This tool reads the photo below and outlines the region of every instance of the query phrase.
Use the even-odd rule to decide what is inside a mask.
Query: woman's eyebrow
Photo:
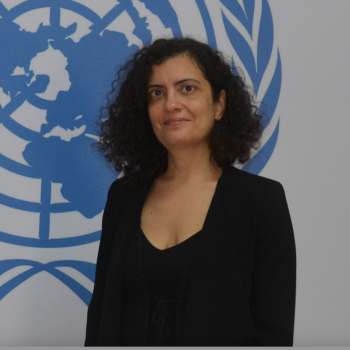
[[[160,88],[164,88],[164,86],[159,84],[153,84],[148,86],[147,85],[147,89],[154,88],[155,87]]]
[[[197,80],[192,78],[186,78],[176,82],[175,85],[176,86],[185,82],[189,81],[193,81],[199,84],[201,84],[200,81]],[[154,88],[164,88],[164,86],[160,84],[152,84],[148,86],[147,89]]]
[[[178,85],[188,81],[193,81],[199,84],[200,84],[200,81],[197,80],[192,78],[185,78],[187,79],[183,79],[175,83],[175,85]]]

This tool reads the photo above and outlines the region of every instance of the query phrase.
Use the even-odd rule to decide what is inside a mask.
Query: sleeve
[[[274,182],[271,190],[262,206],[256,228],[256,241],[253,278],[252,283],[252,294],[251,311],[257,332],[257,336],[252,345],[273,346],[293,346],[293,341],[296,291],[296,253],[294,235],[290,216],[284,191],[281,184]]]
[[[99,327],[104,293],[107,274],[114,241],[113,228],[119,215],[121,210],[116,203],[116,198],[118,195],[116,192],[116,182],[110,188],[103,216],[102,225],[102,231],[98,254],[96,268],[95,283],[92,298],[88,308],[86,332],[85,346],[96,346],[99,332]],[[117,201],[120,203],[123,201],[119,200]]]

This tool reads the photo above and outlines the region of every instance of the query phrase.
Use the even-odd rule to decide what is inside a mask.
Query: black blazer
[[[179,345],[194,346],[220,346],[246,345],[291,346],[293,341],[296,277],[296,256],[293,230],[283,188],[278,182],[244,172],[232,167],[227,167],[220,178],[203,227],[201,239],[197,241],[198,245],[192,257],[183,321],[179,335]],[[117,179],[110,188],[103,219],[103,227],[97,263],[95,286],[91,302],[88,309],[87,331],[85,345],[109,346],[118,345],[120,335],[122,304],[122,256],[132,234],[135,223],[139,222],[142,208],[151,184],[142,190],[138,189],[128,189],[123,186],[124,179]]]

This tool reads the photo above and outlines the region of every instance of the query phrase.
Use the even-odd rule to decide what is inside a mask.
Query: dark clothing
[[[163,299],[178,299],[178,287],[183,274],[184,267],[191,255],[195,247],[196,240],[200,235],[200,231],[179,244],[167,249],[163,250],[158,249],[151,244],[145,236],[141,229],[140,231],[140,236],[142,243],[142,266],[147,286],[147,289],[149,293]]]
[[[195,248],[195,244],[199,236],[199,232],[178,245],[164,250],[160,250],[154,247],[140,229],[142,244],[142,268],[146,283],[145,289],[149,298],[148,318],[147,331],[147,340],[146,345],[151,346],[161,345],[162,346],[176,346],[179,331],[178,326],[182,318],[181,310],[182,311],[184,295],[186,290],[186,272],[189,268],[190,258]],[[180,286],[183,286],[183,294]]]
[[[162,250],[157,249],[147,240],[140,227],[137,227],[133,238],[131,239],[124,258],[123,279],[124,297],[125,301],[121,325],[121,345],[173,346],[177,345],[178,327],[182,317],[183,300],[186,288],[186,272],[190,257],[194,250],[198,233],[181,243],[168,249]],[[184,291],[179,287],[183,286]],[[148,317],[143,316],[148,313]],[[141,309],[136,308],[138,305]]]
[[[227,167],[220,178],[201,233],[188,267],[183,310],[178,335],[178,345],[193,346],[241,346],[246,345],[291,346],[293,342],[296,276],[296,260],[294,236],[287,204],[282,186],[277,182],[241,171],[232,167]],[[124,179],[119,179],[111,186],[103,219],[103,229],[98,257],[95,286],[88,312],[87,333],[85,345],[121,345],[121,322],[125,291],[122,281],[123,275],[123,257],[134,232],[133,228],[139,222],[142,208],[151,184],[142,189],[128,189],[123,186]]]

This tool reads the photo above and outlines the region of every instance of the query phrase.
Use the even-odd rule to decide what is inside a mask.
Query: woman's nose
[[[177,91],[169,91],[166,96],[165,106],[166,110],[172,112],[177,110],[181,110],[182,106],[180,99],[180,96],[175,92]]]

